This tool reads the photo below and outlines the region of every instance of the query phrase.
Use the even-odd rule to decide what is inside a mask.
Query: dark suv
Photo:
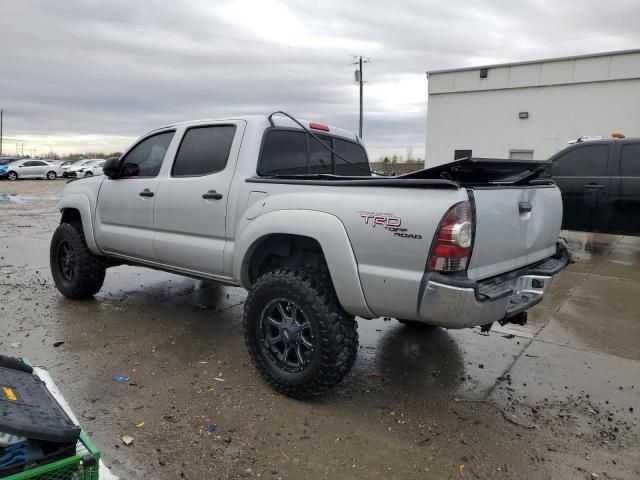
[[[640,235],[640,138],[615,139],[593,140],[575,143],[559,152],[549,159],[553,162],[552,175],[561,190],[564,208],[563,229],[619,234]]]

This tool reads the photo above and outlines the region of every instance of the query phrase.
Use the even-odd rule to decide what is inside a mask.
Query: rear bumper
[[[556,255],[536,264],[488,279],[476,282],[465,278],[453,277],[432,273],[427,275],[426,282],[419,310],[419,320],[425,323],[455,329],[489,324],[496,321],[504,321],[525,311],[542,301],[544,295],[551,287],[556,277],[571,261],[570,253],[564,245],[558,243],[558,250]]]

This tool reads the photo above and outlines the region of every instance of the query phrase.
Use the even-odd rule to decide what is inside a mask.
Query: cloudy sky
[[[365,115],[364,138],[372,157],[393,153],[423,156],[427,91],[425,71],[429,70],[635,48],[640,47],[639,0],[526,0],[397,0],[393,1],[357,0],[290,1],[278,0],[184,0],[176,3],[163,0],[0,0],[0,108],[5,110],[4,153],[15,153],[15,142],[24,143],[24,150],[68,152],[122,150],[144,132],[175,121],[258,113],[282,109],[302,118],[334,124],[355,131],[358,123],[358,91],[354,81],[353,55],[364,55],[372,60],[365,65]]]

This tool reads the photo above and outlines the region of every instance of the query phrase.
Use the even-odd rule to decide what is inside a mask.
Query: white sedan
[[[86,176],[99,175],[103,174],[102,168],[105,162],[105,159],[93,159],[79,162],[67,168],[65,172],[67,177],[79,177]]]
[[[4,175],[8,180],[13,181],[17,180],[20,178],[45,178],[52,181],[62,174],[62,169],[56,164],[40,159],[23,159],[11,163],[6,166],[6,172]]]
[[[93,161],[92,159],[82,159],[84,160],[72,161],[64,162],[62,165],[62,172],[63,177],[69,177],[68,172],[73,169],[73,171],[77,171],[80,167],[89,163]]]

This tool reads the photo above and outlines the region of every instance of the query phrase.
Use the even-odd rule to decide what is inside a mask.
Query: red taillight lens
[[[473,245],[473,216],[470,203],[466,201],[457,204],[450,208],[441,221],[438,230],[436,239],[431,251],[428,263],[428,269],[432,271],[451,272],[466,270],[469,262]]]

